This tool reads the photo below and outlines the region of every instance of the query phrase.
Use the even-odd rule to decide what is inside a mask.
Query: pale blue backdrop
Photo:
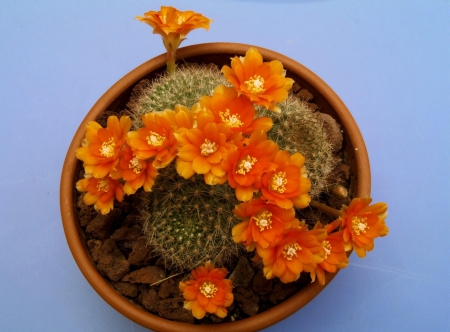
[[[327,0],[259,0],[201,0],[191,1],[73,0],[49,1],[1,0],[0,13],[0,175],[0,331],[142,331],[146,330],[119,314],[99,297],[80,273],[66,244],[59,212],[59,177],[66,150],[79,123],[98,98],[115,82],[132,69],[164,51],[158,35],[152,35],[150,27],[132,19],[148,10],[158,10],[161,5],[172,5],[183,10],[193,9],[214,20],[209,32],[198,30],[191,33],[183,45],[205,42],[226,41],[254,44],[285,54],[310,68],[333,88],[352,112],[364,136],[370,156],[373,176],[373,199],[389,203],[389,236],[377,240],[374,251],[362,260],[352,255],[351,262],[317,298],[300,311],[266,331],[450,331],[450,312],[448,308],[450,261],[449,173],[450,113],[450,4],[448,0]]]

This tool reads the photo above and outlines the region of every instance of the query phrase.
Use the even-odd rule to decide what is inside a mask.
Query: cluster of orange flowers
[[[238,243],[243,243],[249,252],[256,249],[257,257],[263,260],[265,278],[277,277],[282,281],[286,283],[297,280],[302,272],[309,272],[313,281],[317,278],[322,285],[325,283],[325,271],[336,273],[337,269],[344,268],[348,265],[347,251],[353,248],[359,257],[365,257],[366,251],[372,250],[374,245],[373,240],[377,237],[387,235],[389,231],[384,221],[387,215],[387,204],[379,203],[370,206],[371,198],[354,198],[348,208],[344,207],[339,218],[324,227],[319,221],[312,230],[308,230],[307,225],[295,218],[295,210],[291,208],[282,208],[263,199],[253,199],[238,205],[233,212],[244,221],[235,226],[232,231],[233,240]]]
[[[239,61],[240,65],[232,69],[224,65],[223,71],[228,81],[236,87],[217,86],[211,96],[204,96],[190,109],[182,105],[176,105],[174,109],[148,113],[142,116],[143,127],[131,132],[131,119],[125,115],[119,119],[114,116],[109,117],[106,128],[102,128],[97,122],[91,120],[86,127],[86,136],[81,147],[77,149],[77,158],[83,161],[87,177],[77,183],[77,188],[85,193],[84,202],[105,214],[113,208],[114,198],[121,202],[124,194],[133,194],[140,188],[150,191],[160,168],[166,167],[175,159],[177,172],[184,178],[189,178],[195,174],[203,174],[206,183],[212,185],[228,182],[235,189],[237,198],[242,201],[251,200],[255,192],[260,191],[266,200],[283,208],[306,207],[310,199],[308,194],[310,183],[306,176],[303,156],[298,153],[291,156],[288,152],[280,150],[276,143],[267,139],[266,133],[272,126],[272,120],[267,117],[255,118],[254,103],[277,110],[275,103],[283,101],[280,96],[287,97],[287,90],[291,88],[293,80],[285,77],[285,72],[279,60],[264,64],[262,57],[255,48],[251,48],[243,58],[235,58],[232,62]]]
[[[86,176],[76,184],[78,190],[84,192],[83,201],[105,215],[114,207],[114,199],[122,201],[124,194],[132,195],[140,188],[150,192],[160,169],[166,167],[175,160],[176,170],[183,178],[189,178],[195,174],[203,174],[206,183],[212,185],[228,183],[235,191],[237,199],[243,202],[232,211],[243,220],[232,229],[232,238],[237,243],[242,243],[248,251],[256,251],[256,257],[263,261],[265,277],[270,278],[277,277],[285,283],[294,281],[304,272],[309,272],[313,281],[317,278],[321,284],[325,284],[325,270],[332,273],[348,265],[347,251],[353,248],[360,258],[373,249],[373,238],[386,235],[389,231],[385,223],[387,206],[384,202],[370,206],[371,199],[355,198],[348,207],[344,207],[339,218],[324,227],[319,221],[312,230],[295,218],[295,208],[306,208],[310,201],[309,191],[311,184],[307,178],[303,155],[281,150],[275,142],[268,140],[266,133],[272,128],[272,119],[265,117],[256,117],[255,104],[278,113],[282,110],[276,104],[285,101],[294,81],[287,77],[280,61],[264,62],[256,48],[250,48],[244,57],[236,57],[231,60],[231,67],[224,66],[221,71],[232,87],[218,85],[211,96],[204,96],[190,109],[182,105],[176,105],[173,111],[168,109],[142,115],[143,127],[132,132],[130,117],[109,117],[105,129],[93,120],[86,127],[86,135],[81,147],[76,150],[76,157],[83,161]],[[228,270],[207,264],[191,272],[194,279],[180,284],[185,300],[185,306],[199,320],[209,312],[224,318],[233,300],[231,280],[225,279]],[[173,52],[189,31],[199,27],[208,29],[211,21],[200,14],[179,11],[172,7],[162,7],[160,12],[150,11],[138,19],[151,25],[156,33],[160,34],[168,51]]]

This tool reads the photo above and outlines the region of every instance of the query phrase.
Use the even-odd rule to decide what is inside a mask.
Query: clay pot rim
[[[125,91],[150,73],[165,67],[165,54],[161,54],[136,68],[127,74],[116,83],[97,101],[81,123],[72,141],[67,153],[62,170],[60,188],[60,199],[62,222],[69,247],[80,270],[91,285],[103,299],[123,315],[143,326],[158,331],[192,331],[199,332],[211,330],[211,325],[195,325],[167,320],[152,314],[132,303],[116,291],[100,274],[95,268],[81,240],[78,230],[78,222],[74,210],[74,185],[75,173],[78,161],[75,155],[75,150],[80,146],[85,134],[85,127],[88,121],[92,121],[101,113]],[[310,70],[293,60],[281,54],[257,46],[265,61],[278,60],[282,62],[284,67],[288,72],[292,72],[304,79],[323,96],[337,113],[342,124],[355,151],[356,169],[358,184],[356,195],[360,197],[370,197],[371,183],[370,167],[367,151],[360,131],[348,109],[332,89]],[[326,287],[336,274],[326,274],[326,284],[322,286],[317,282],[309,284],[290,298],[263,313],[236,322],[215,324],[214,331],[220,332],[231,331],[252,331],[266,328],[286,318],[307,304]],[[197,56],[223,54],[233,57],[237,55],[243,55],[252,45],[232,43],[205,43],[179,48],[177,55],[178,59],[186,59]]]

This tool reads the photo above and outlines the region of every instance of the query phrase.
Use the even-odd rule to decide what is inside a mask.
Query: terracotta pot
[[[208,331],[251,331],[263,329],[284,319],[304,306],[316,296],[333,278],[336,274],[327,274],[324,287],[317,282],[309,284],[287,300],[265,312],[249,318],[230,323],[217,324],[213,326],[194,325],[170,321],[152,314],[137,306],[121,295],[99,274],[89,256],[85,239],[78,221],[75,207],[76,203],[75,183],[82,165],[75,157],[75,150],[80,146],[85,134],[85,127],[88,121],[95,120],[99,114],[107,110],[122,109],[128,100],[133,86],[143,79],[150,79],[165,69],[165,53],[144,63],[126,75],[110,88],[95,104],[81,123],[68,150],[62,172],[60,190],[60,199],[62,220],[68,244],[76,262],[87,280],[103,299],[125,316],[143,326],[158,331],[193,331],[197,332]],[[362,197],[370,196],[371,180],[368,156],[362,136],[351,114],[336,94],[317,76],[305,67],[289,58],[275,52],[258,47],[265,61],[280,60],[287,71],[287,76],[292,78],[314,95],[315,103],[320,107],[320,111],[332,115],[341,125],[344,132],[344,155],[352,175],[351,191],[355,196]],[[180,48],[178,52],[178,61],[205,63],[216,63],[219,67],[230,63],[230,58],[236,55],[243,56],[251,45],[228,43],[207,43]]]

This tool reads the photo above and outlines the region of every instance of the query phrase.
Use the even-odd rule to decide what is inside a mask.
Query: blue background
[[[0,295],[0,331],[142,331],[146,330],[119,314],[98,296],[79,271],[68,248],[62,228],[59,207],[59,178],[65,154],[75,131],[88,110],[107,89],[130,70],[164,51],[159,36],[153,35],[150,27],[132,19],[148,10],[158,10],[161,5],[172,5],[182,10],[191,9],[213,19],[210,31],[198,30],[192,32],[182,46],[204,42],[227,41],[254,44],[277,51],[307,66],[331,86],[349,108],[363,133],[371,160],[374,201],[386,201],[389,205],[389,236],[375,240],[375,250],[362,260],[353,254],[350,263],[317,298],[300,311],[265,331],[399,331],[450,330],[450,312],[448,308],[450,263],[449,171],[450,159],[450,1],[385,0],[315,0],[255,0],[137,1],[76,0],[46,1],[2,0],[0,14],[0,175]]]

